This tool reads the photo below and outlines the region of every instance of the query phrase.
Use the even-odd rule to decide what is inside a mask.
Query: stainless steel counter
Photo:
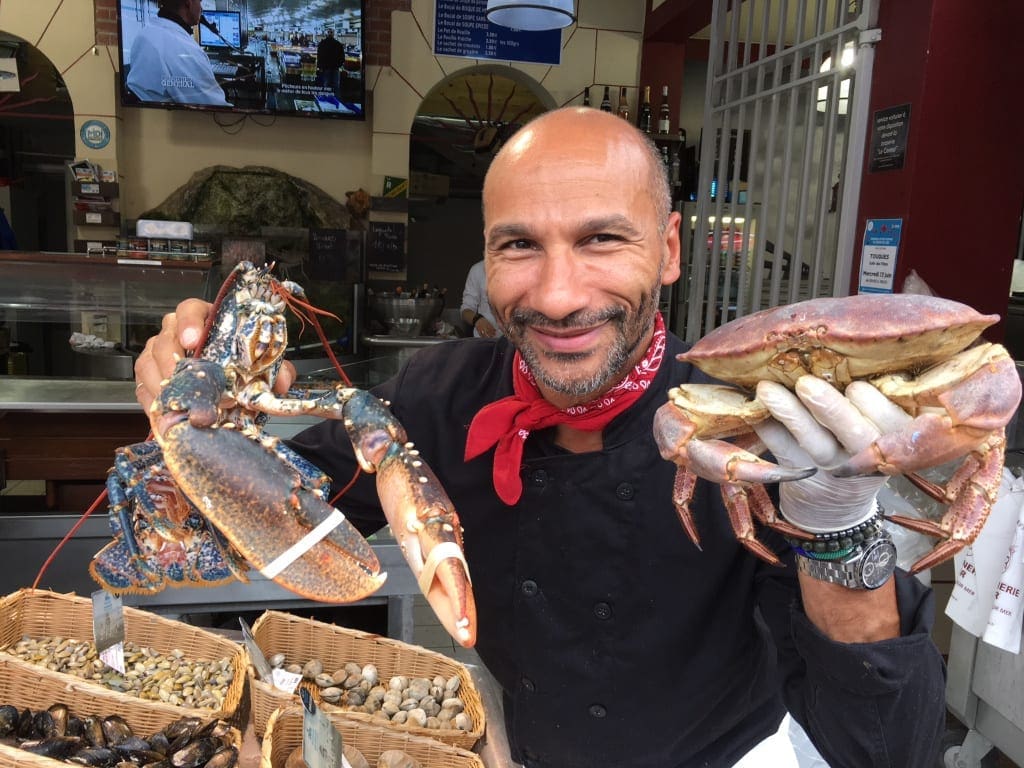
[[[0,411],[65,412],[93,413],[98,412],[130,412],[141,411],[141,407],[135,399],[134,383],[129,381],[19,377],[3,376],[0,380]]]

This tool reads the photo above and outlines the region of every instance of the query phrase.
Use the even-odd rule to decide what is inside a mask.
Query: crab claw
[[[159,439],[166,462],[178,485],[246,560],[268,577],[297,594],[321,602],[350,603],[372,594],[383,584],[386,574],[380,573],[379,562],[371,547],[346,518],[312,491],[302,487],[297,472],[282,462],[274,451],[232,429],[196,429],[183,420],[169,427]]]
[[[357,390],[349,394],[345,407],[345,425],[361,465],[367,472],[376,472],[378,496],[393,533],[421,589],[441,623],[453,638],[464,647],[472,647],[476,641],[476,611],[469,574],[462,547],[462,531],[456,511],[438,479],[409,442],[403,428],[378,399],[369,393]]]

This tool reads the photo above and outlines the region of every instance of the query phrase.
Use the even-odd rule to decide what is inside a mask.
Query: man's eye
[[[517,239],[506,242],[502,246],[503,249],[521,250],[526,249],[530,249],[534,245],[532,241],[525,239]]]
[[[597,233],[589,237],[588,240],[593,243],[599,243],[618,242],[624,239],[619,235],[608,233]]]

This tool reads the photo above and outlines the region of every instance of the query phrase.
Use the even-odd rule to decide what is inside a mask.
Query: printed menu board
[[[486,18],[486,0],[435,0],[435,17],[434,54],[469,58],[559,65],[560,61],[562,30],[527,31],[509,28],[490,23]]]

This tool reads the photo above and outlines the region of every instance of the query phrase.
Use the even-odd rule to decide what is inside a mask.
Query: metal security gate
[[[696,201],[683,204],[682,236],[685,270],[680,286],[678,316],[685,324],[676,331],[691,341],[729,320],[763,308],[823,295],[846,295],[849,287],[871,77],[878,0],[714,0],[710,53]]]

